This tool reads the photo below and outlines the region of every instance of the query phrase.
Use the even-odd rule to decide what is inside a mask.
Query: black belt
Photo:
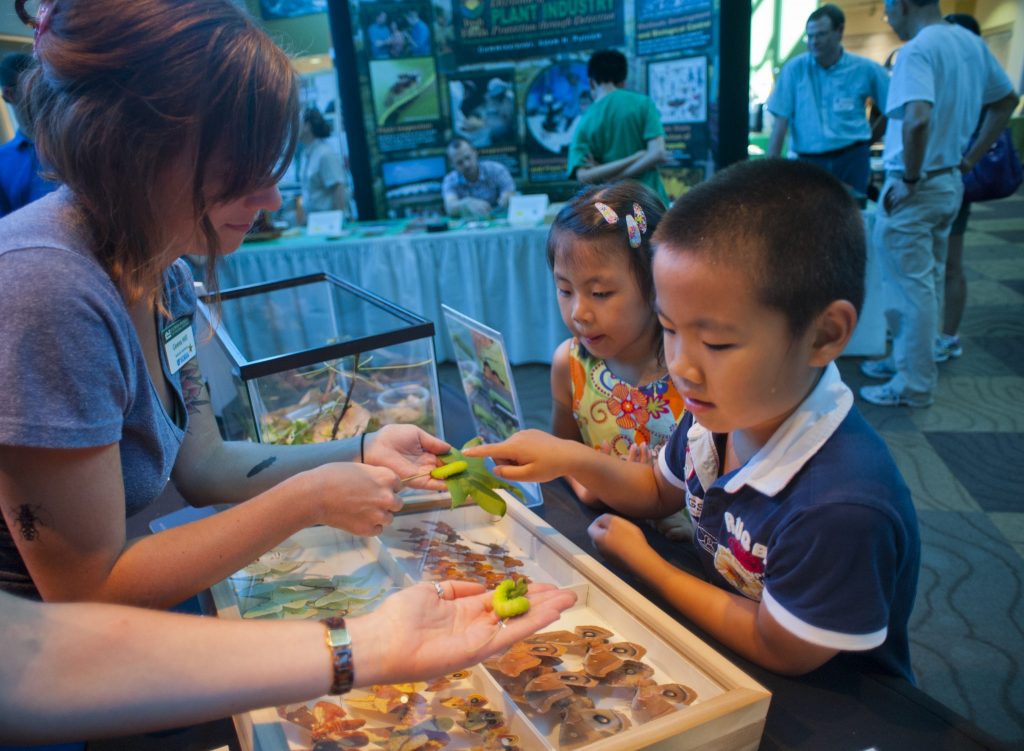
[[[802,158],[832,158],[838,156],[865,145],[870,145],[870,141],[857,141],[840,148],[824,152],[816,153],[802,153],[798,152],[798,156]]]

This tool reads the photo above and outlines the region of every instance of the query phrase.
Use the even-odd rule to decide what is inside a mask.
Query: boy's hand
[[[592,522],[588,529],[588,533],[600,553],[611,562],[622,565],[631,570],[636,570],[639,557],[654,552],[640,527],[623,517],[611,514],[603,514]]]
[[[569,453],[575,447],[586,449],[582,444],[558,438],[540,430],[529,429],[517,432],[503,442],[469,448],[463,452],[466,456],[477,457],[493,457],[498,465],[493,472],[496,476],[512,481],[543,482],[549,481],[568,473]]]

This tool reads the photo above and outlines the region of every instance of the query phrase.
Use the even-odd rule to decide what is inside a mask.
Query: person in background
[[[585,111],[574,133],[568,156],[568,176],[584,183],[603,183],[629,178],[639,181],[655,192],[664,203],[668,204],[668,196],[657,168],[666,158],[664,131],[656,105],[650,97],[624,89],[629,67],[626,58],[620,51],[608,49],[595,52],[588,61],[587,71],[593,102]]]
[[[911,495],[883,439],[863,419],[835,364],[853,332],[864,295],[866,244],[863,218],[844,185],[821,168],[799,161],[768,158],[734,163],[681,196],[665,214],[654,235],[653,275],[667,368],[687,410],[655,465],[620,461],[573,442],[526,430],[498,444],[467,449],[466,455],[491,456],[503,463],[495,472],[510,480],[546,481],[565,474],[601,491],[604,501],[621,513],[648,517],[686,508],[694,524],[693,542],[706,579],[674,567],[649,544],[642,529],[619,515],[603,514],[588,530],[600,553],[624,566],[698,627],[747,659],[782,675],[801,675],[835,659],[857,671],[868,667],[913,681],[908,629],[920,564],[920,537]]]
[[[349,643],[340,643],[338,621],[249,621],[199,617],[102,604],[42,604],[0,594],[0,743],[35,743],[125,735],[211,720],[258,708],[300,702],[353,688],[431,679],[477,663],[552,623],[576,598],[571,591],[531,584],[529,612],[499,625],[481,585],[458,581],[417,584],[388,597],[375,612],[343,620]]]
[[[870,146],[884,131],[884,117],[878,119],[873,128],[867,117],[869,103],[880,109],[884,107],[888,89],[888,75],[882,66],[868,59],[845,51],[842,45],[845,17],[841,9],[829,2],[810,13],[806,25],[807,52],[794,57],[783,66],[766,106],[774,118],[768,149],[768,156],[781,156],[786,133],[791,131],[791,147],[799,158],[817,165],[832,173],[860,195],[866,195],[870,176]]]
[[[39,159],[33,141],[29,136],[27,113],[19,101],[20,95],[19,78],[32,64],[32,56],[22,53],[10,53],[0,60],[0,82],[3,100],[14,107],[18,121],[18,128],[14,137],[0,147],[0,218],[53,191],[59,184],[44,177],[44,168]]]
[[[445,210],[449,216],[479,218],[488,216],[495,211],[507,209],[509,200],[515,192],[515,183],[507,168],[497,162],[487,160],[481,161],[475,148],[464,137],[455,137],[449,143],[447,149],[448,158],[453,168],[443,179],[442,192]]]
[[[288,56],[231,0],[63,0],[41,5],[39,19],[29,17],[23,0],[15,0],[18,15],[36,26],[35,64],[23,82],[38,149],[64,186],[0,221],[0,433],[0,589],[50,601],[96,601],[170,608],[230,575],[302,528],[323,523],[359,535],[379,534],[402,506],[399,479],[431,469],[449,445],[411,425],[391,425],[363,438],[296,446],[223,441],[196,358],[194,284],[182,255],[197,252],[207,257],[207,289],[216,292],[216,259],[237,249],[260,210],[275,211],[282,203],[276,185],[293,155],[299,124],[298,81]],[[171,481],[191,505],[233,504],[210,517],[134,540],[126,539],[126,517],[150,505]],[[444,490],[444,483],[424,477],[421,487]]]
[[[573,336],[560,345],[551,359],[552,435],[575,441],[624,460],[653,463],[668,440],[684,412],[683,402],[665,367],[661,330],[654,307],[651,239],[665,210],[659,198],[642,184],[630,180],[584,189],[559,212],[550,230],[547,246],[548,263],[553,273],[562,320]],[[689,519],[680,511],[658,520],[656,527],[671,539],[691,539]],[[599,489],[586,487],[571,476],[567,481],[583,504],[604,507]]]
[[[927,407],[933,403],[936,384],[935,342],[939,332],[949,232],[963,197],[962,174],[971,170],[1004,128],[1018,100],[1010,81],[981,38],[960,26],[944,22],[937,0],[885,0],[887,22],[905,44],[896,59],[886,104],[887,124],[884,155],[886,174],[875,222],[873,244],[879,250],[886,285],[887,323],[894,340],[890,356],[860,364],[863,374],[887,382],[861,388],[860,397],[877,406]],[[977,138],[968,149],[969,138],[977,129]]]
[[[349,214],[349,200],[346,171],[336,144],[328,140],[332,131],[331,125],[316,107],[309,107],[303,113],[299,139],[303,149],[300,171],[301,201],[296,207],[297,224],[304,224],[310,212],[339,210]]]
[[[388,50],[388,45],[391,34],[388,15],[386,11],[380,11],[375,14],[372,22],[367,27],[367,41],[371,58],[376,59],[385,59],[389,57]]]
[[[427,56],[431,54],[430,35],[430,30],[427,24],[421,19],[418,10],[412,9],[405,12],[405,19],[408,26],[407,34],[409,39],[409,54],[412,56]]]
[[[938,364],[961,356],[963,352],[958,336],[958,332],[966,304],[967,296],[967,283],[963,268],[964,239],[971,211],[971,204],[965,197],[961,201],[960,207],[951,225],[945,269],[944,288],[944,302],[941,329],[937,337],[934,349],[934,359]],[[943,17],[946,22],[958,24],[980,37],[981,29],[974,17],[964,13],[951,13]]]

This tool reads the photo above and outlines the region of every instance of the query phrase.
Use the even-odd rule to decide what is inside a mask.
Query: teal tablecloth
[[[365,225],[356,225],[350,236],[334,239],[300,236],[247,244],[221,260],[218,280],[222,289],[322,272],[334,274],[435,322],[435,342],[438,361],[454,359],[443,322],[442,302],[503,333],[511,363],[549,362],[556,346],[569,335],[559,315],[555,290],[544,252],[549,227],[524,228],[496,227],[451,230],[437,233],[401,232],[401,225],[380,222],[371,224],[380,234],[364,236]]]

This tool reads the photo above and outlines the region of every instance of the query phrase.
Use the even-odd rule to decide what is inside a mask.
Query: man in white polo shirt
[[[887,173],[876,217],[873,241],[882,258],[888,326],[894,337],[892,353],[887,359],[862,363],[862,371],[871,378],[888,379],[883,385],[862,387],[860,394],[866,401],[881,406],[925,407],[931,404],[938,375],[932,351],[941,318],[943,283],[949,231],[963,194],[962,174],[969,171],[1003,130],[1018,100],[1010,81],[981,38],[959,26],[943,21],[938,0],[885,0],[888,23],[906,44],[898,53],[887,100],[884,160]],[[968,141],[977,124],[979,133],[968,151]]]
[[[870,146],[876,136],[867,118],[867,101],[872,101],[880,110],[884,107],[888,85],[888,75],[882,66],[866,58],[846,52],[842,46],[845,17],[841,9],[832,4],[825,4],[811,13],[806,24],[807,53],[796,56],[783,67],[766,107],[775,118],[768,147],[769,156],[780,156],[787,131],[791,131],[792,150],[802,159],[824,168],[862,195],[866,193],[870,172]]]

